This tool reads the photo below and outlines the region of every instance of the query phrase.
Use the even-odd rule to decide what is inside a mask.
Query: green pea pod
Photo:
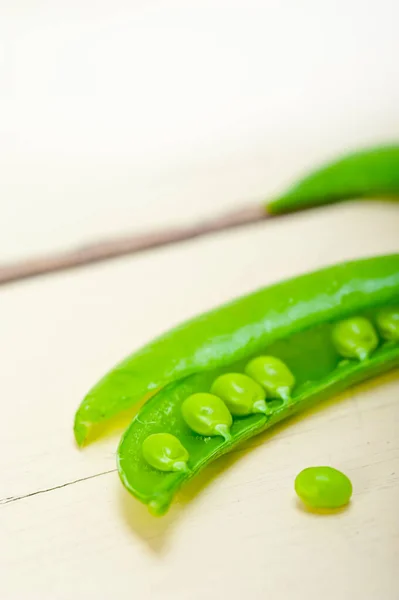
[[[370,198],[399,199],[399,146],[391,146],[363,150],[346,156],[313,172],[297,183],[283,195],[267,204],[267,211],[272,214],[277,214],[295,211],[316,206],[338,202],[349,199]]]
[[[389,344],[382,346],[368,361],[340,364],[335,361],[328,342],[328,329],[318,329],[307,336],[293,337],[286,342],[296,345],[298,353],[282,344],[278,349],[283,354],[285,350],[290,359],[290,366],[300,379],[300,383],[294,393],[290,402],[275,405],[269,415],[256,414],[235,419],[230,430],[230,437],[227,441],[220,437],[200,437],[190,429],[182,416],[181,407],[187,396],[200,390],[209,390],[214,378],[227,369],[193,375],[167,386],[144,405],[123,436],[117,452],[117,461],[120,478],[127,490],[147,506],[154,515],[162,515],[167,511],[176,493],[184,482],[193,476],[218,457],[228,452],[245,440],[259,434],[284,419],[359,382],[399,366],[399,345],[393,346]],[[150,468],[142,454],[142,445],[149,435],[160,431],[172,432],[180,441],[189,455],[187,472],[178,473],[174,472],[167,473]],[[299,352],[306,352],[306,359],[313,362],[306,365]]]
[[[143,406],[123,436],[117,454],[119,476],[127,490],[147,505],[153,514],[161,515],[166,512],[181,485],[212,461],[247,439],[271,427],[276,423],[355,384],[399,366],[399,338],[391,335],[396,328],[399,311],[399,253],[337,265],[266,288],[183,325],[168,336],[167,343],[175,347],[177,364],[182,362],[180,340],[183,331],[194,352],[186,357],[189,371],[196,365],[196,372],[167,385]],[[155,461],[143,455],[143,445],[150,435],[168,432],[178,439],[187,454],[186,470],[178,472],[151,468]],[[250,386],[246,380],[251,377],[263,387],[267,411],[249,410],[259,396],[258,389]],[[219,435],[212,423],[223,423],[228,426],[228,437],[222,431]],[[210,406],[209,398],[214,401],[216,393],[221,395],[220,405]],[[211,428],[202,429],[201,420],[210,418]],[[155,371],[160,367],[156,359],[153,364]],[[246,373],[244,380],[237,377],[239,373]],[[207,356],[207,364],[197,358]],[[228,415],[228,406],[232,406],[232,417]],[[158,357],[156,342],[152,349]]]
[[[388,305],[399,298],[399,254],[395,254],[340,264],[284,281],[257,291],[193,319],[166,333],[129,357],[105,376],[87,395],[76,413],[74,431],[78,444],[83,444],[94,427],[135,404],[149,393],[153,393],[167,384],[193,374],[210,371],[228,366],[228,372],[234,372],[232,365],[247,358],[265,354],[272,344],[307,329],[355,315],[374,306]]]

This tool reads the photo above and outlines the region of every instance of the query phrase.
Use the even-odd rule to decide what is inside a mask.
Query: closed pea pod
[[[392,306],[384,309],[378,312],[376,316],[376,320],[377,326],[382,337],[386,340],[395,342],[399,341],[399,306]]]
[[[146,237],[141,241],[134,240],[135,251],[176,241],[242,224],[258,221],[263,216],[281,214],[349,199],[371,198],[380,199],[399,200],[399,146],[390,146],[365,149],[343,157],[312,172],[298,182],[282,196],[262,206],[254,206],[225,216],[200,227],[190,227],[181,231],[160,233]],[[48,261],[33,260],[21,265],[5,265],[0,271],[0,284],[68,267],[75,267],[79,264],[101,260],[126,252],[126,242],[121,245],[116,241],[105,248],[100,244],[86,250],[83,256],[76,256],[74,251],[68,256],[53,257],[49,266]],[[78,434],[78,440],[85,435],[82,418],[81,428]],[[85,427],[90,426],[91,422],[86,420]]]
[[[338,323],[333,329],[332,337],[338,351],[344,358],[364,360],[378,347],[378,336],[371,322],[367,319],[363,317],[355,317]]]
[[[241,373],[228,373],[218,377],[212,385],[211,392],[222,399],[233,416],[245,416],[254,413],[267,413],[267,407],[265,401],[266,394],[260,385],[251,378]]]
[[[311,207],[338,202],[349,199],[370,198],[380,198],[399,199],[399,146],[388,146],[367,149],[352,153],[317,169],[295,183],[285,194],[268,203],[267,210],[273,214],[285,213]]]

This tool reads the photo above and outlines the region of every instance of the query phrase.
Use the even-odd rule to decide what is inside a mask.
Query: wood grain
[[[231,229],[258,222],[272,216],[260,205],[253,205],[236,210],[214,218],[194,223],[190,225],[157,230],[140,234],[133,234],[100,241],[62,252],[56,252],[7,264],[0,264],[0,285],[61,271],[73,269],[123,256],[161,247]]]

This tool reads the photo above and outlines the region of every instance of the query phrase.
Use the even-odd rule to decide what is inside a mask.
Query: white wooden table
[[[399,385],[398,372],[358,388],[266,436],[257,439],[212,466],[184,489],[167,517],[155,519],[122,489],[115,471],[114,451],[123,425],[82,452],[75,447],[71,431],[74,409],[89,386],[116,361],[158,332],[188,316],[258,286],[332,261],[398,250],[399,213],[396,206],[354,203],[175,247],[1,290],[2,417],[0,427],[1,495],[1,597],[9,599],[111,598],[132,593],[141,599],[163,598],[180,599],[262,597],[313,599],[353,598],[394,600],[398,595],[399,525],[398,521],[399,485]],[[336,516],[316,517],[306,513],[296,504],[292,480],[302,467],[330,463],[350,475],[355,491],[351,508]]]
[[[0,288],[1,419],[0,424],[0,598],[6,600],[103,600],[133,596],[139,600],[272,599],[276,600],[397,599],[399,552],[399,372],[393,373],[355,389],[251,442],[215,463],[184,488],[167,516],[157,520],[123,490],[115,471],[115,449],[126,422],[116,422],[101,439],[79,452],[73,441],[73,413],[88,388],[117,361],[149,339],[182,320],[233,297],[282,278],[345,259],[399,251],[399,210],[390,204],[352,202],[70,272]],[[0,246],[2,260],[62,247],[104,235],[218,212],[243,200],[269,195],[303,168],[342,148],[399,136],[399,123],[394,21],[395,2],[338,2],[323,4],[307,1],[300,10],[296,2],[195,2],[191,10],[186,2],[150,3],[94,3],[87,0],[54,9],[40,3],[24,15],[10,11],[3,38],[14,50],[15,77],[9,103],[8,137],[1,137],[2,156]],[[355,487],[351,508],[333,516],[313,516],[298,505],[293,490],[294,477],[303,467],[328,463],[348,473]],[[144,107],[156,88],[149,69],[162,78],[165,103]],[[137,87],[122,78],[137,45],[145,65],[134,61]],[[186,114],[173,103],[185,89]],[[112,95],[105,82],[112,75],[119,94]],[[206,100],[208,109],[197,119],[193,117]],[[277,46],[283,31],[288,45]],[[115,75],[115,56],[121,60]],[[134,106],[135,90],[142,90]]]

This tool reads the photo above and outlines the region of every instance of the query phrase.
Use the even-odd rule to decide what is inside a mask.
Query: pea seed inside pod
[[[268,413],[265,400],[266,394],[262,387],[251,378],[246,375],[239,373],[228,373],[220,376],[215,380],[211,388],[211,393],[221,398],[233,416],[245,416],[254,413]]]
[[[261,356],[251,360],[247,365],[245,369],[246,373],[262,386],[266,391],[268,397],[275,399],[289,400],[292,389],[295,384],[295,380],[294,376],[286,365],[278,358],[271,356]]]
[[[142,453],[144,458],[149,465],[158,470],[167,472],[180,471],[188,471],[187,462],[189,458],[189,454],[177,437],[168,433],[156,433],[148,436],[144,441],[142,445]]]
[[[399,306],[393,306],[391,307],[387,307],[383,309],[377,313],[376,318],[377,326],[381,335],[385,340],[390,341],[399,341]]]
[[[345,358],[364,360],[377,348],[379,340],[376,332],[371,322],[367,319],[363,317],[355,317],[340,322],[335,325],[332,332],[332,340],[339,354]]]
[[[187,398],[183,403],[181,408],[183,417],[188,426],[195,432],[204,436],[221,436],[227,441],[231,439],[230,428],[232,424],[232,416],[223,400],[214,394],[204,393],[195,393]]]

